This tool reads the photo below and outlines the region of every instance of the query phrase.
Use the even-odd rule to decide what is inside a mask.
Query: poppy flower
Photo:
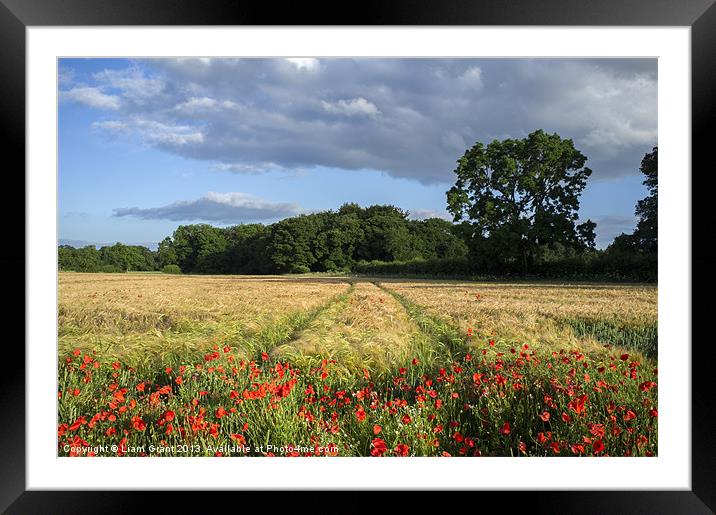
[[[402,418],[401,420],[403,424],[408,424],[412,421],[411,417],[407,414],[405,414]]]
[[[136,416],[135,416],[131,418],[133,428],[139,431],[144,431],[146,428],[146,424],[140,417]]]
[[[262,352],[261,355],[263,361],[267,361],[269,359],[269,355],[265,352]]]
[[[511,428],[509,422],[505,422],[499,432],[503,435],[509,435],[511,432]]]
[[[387,445],[385,441],[380,438],[374,438],[371,443],[371,456],[375,457],[379,457],[383,455],[387,450]]]
[[[593,441],[593,450],[594,454],[597,454],[603,452],[605,447],[604,446],[603,441],[600,439]]]
[[[408,456],[410,449],[406,444],[400,443],[395,447],[394,451],[397,456],[405,457]]]
[[[550,413],[546,411],[545,411],[537,416],[544,422],[546,422],[550,420]]]
[[[375,435],[379,434],[382,430],[382,427],[379,425],[374,425],[373,427],[373,431]]]

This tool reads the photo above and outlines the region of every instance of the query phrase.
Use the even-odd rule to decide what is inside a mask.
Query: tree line
[[[391,205],[360,206],[349,202],[338,209],[288,218],[270,225],[245,224],[222,228],[204,224],[181,225],[153,251],[144,247],[117,244],[100,248],[59,246],[59,269],[89,272],[156,271],[208,274],[273,274],[319,272],[353,272],[369,274],[464,276],[581,277],[656,281],[657,227],[657,188],[658,148],[644,156],[640,168],[650,195],[638,202],[635,213],[640,219],[633,234],[620,234],[606,250],[595,250],[595,223],[590,220],[578,224],[579,198],[591,173],[584,156],[570,140],[538,130],[521,139],[496,140],[486,145],[477,141],[457,162],[455,185],[446,193],[448,210],[453,216],[452,222],[439,218],[411,220],[408,212]]]

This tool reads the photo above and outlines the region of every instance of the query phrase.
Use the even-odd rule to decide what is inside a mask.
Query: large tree
[[[594,248],[594,223],[590,220],[577,226],[579,198],[592,171],[584,165],[588,159],[575,147],[571,139],[563,139],[558,135],[536,130],[523,139],[494,140],[487,145],[477,141],[457,162],[456,183],[447,193],[448,209],[454,217],[454,222],[467,221],[471,226],[473,243],[482,249],[490,249],[496,259],[518,264],[524,274],[528,272],[540,247],[552,245],[578,249]]]

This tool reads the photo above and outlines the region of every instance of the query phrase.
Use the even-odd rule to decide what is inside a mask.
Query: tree
[[[168,265],[177,265],[177,257],[171,237],[166,237],[159,243],[156,255],[156,259],[158,268],[161,269]]]
[[[557,244],[577,249],[594,247],[594,223],[590,220],[577,226],[579,198],[592,171],[584,165],[588,159],[575,148],[571,139],[563,139],[558,135],[536,130],[523,139],[495,140],[487,145],[477,141],[457,162],[456,183],[447,193],[448,210],[453,214],[455,222],[470,221],[472,243],[483,249],[490,249],[495,259],[518,266],[524,274],[530,270],[540,246]]]
[[[634,235],[637,238],[639,247],[646,252],[656,253],[658,249],[658,147],[654,147],[651,153],[647,153],[642,160],[640,170],[645,176],[643,183],[649,190],[649,195],[637,203],[635,213],[640,219],[637,225]]]
[[[173,248],[176,254],[176,262],[184,273],[222,273],[226,268],[226,252],[227,242],[222,229],[206,224],[179,226],[173,233]]]

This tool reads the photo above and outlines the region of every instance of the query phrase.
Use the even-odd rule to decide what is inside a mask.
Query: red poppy
[[[505,422],[501,429],[500,430],[500,434],[505,435],[509,435],[511,432],[511,428],[509,422]]]
[[[621,360],[623,361],[627,361],[629,358],[629,354],[622,354],[620,357]]]
[[[605,436],[605,428],[603,424],[588,424],[587,426],[589,430],[592,435],[598,438],[601,438]]]
[[[546,422],[550,420],[550,413],[546,411],[545,411],[537,416],[544,422]]]
[[[604,446],[603,441],[600,439],[593,441],[593,450],[594,454],[597,454],[603,452],[605,447]]]
[[[239,445],[244,445],[246,442],[245,437],[241,434],[231,434],[230,437]]]
[[[651,381],[647,381],[642,383],[639,385],[640,390],[644,392],[648,392],[651,389],[657,386],[657,383]]]
[[[380,438],[374,438],[371,443],[371,456],[375,457],[379,457],[383,455],[387,450],[387,445],[385,441]]]
[[[400,443],[395,447],[394,451],[397,456],[405,457],[408,456],[410,449],[408,445]]]
[[[262,352],[261,355],[263,361],[267,361],[269,359],[269,355],[265,352]]]
[[[401,420],[403,424],[408,424],[412,421],[411,417],[407,414],[405,414],[402,418]]]
[[[382,430],[382,427],[379,425],[374,425],[373,427],[373,431],[375,435],[379,434]]]
[[[131,418],[133,428],[139,431],[144,431],[146,428],[146,424],[140,417],[136,416],[135,416]]]
[[[355,413],[356,416],[359,421],[363,421],[366,417],[366,414],[363,407],[359,405]]]

